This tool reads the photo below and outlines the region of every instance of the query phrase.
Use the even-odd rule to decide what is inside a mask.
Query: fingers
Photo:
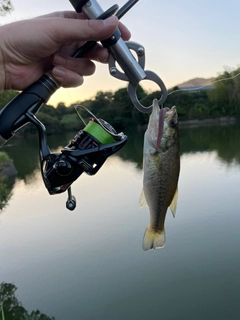
[[[72,11],[65,11],[63,12],[57,12],[42,16],[38,17],[38,19],[42,19],[46,18],[47,20],[51,19],[51,27],[50,31],[56,40],[57,39],[62,43],[69,41],[104,40],[111,36],[118,26],[121,31],[123,40],[128,40],[131,35],[128,29],[114,16],[110,17],[105,20],[87,20],[83,13],[79,13]],[[59,19],[61,19],[61,23],[59,23]],[[48,22],[46,25],[49,27]]]
[[[52,70],[52,74],[56,80],[66,87],[75,87],[81,85],[83,82],[83,76],[88,76],[92,75],[95,71],[95,66],[93,62],[86,58],[74,58],[57,54],[53,57],[52,62],[54,66]]]
[[[125,25],[120,22],[119,21],[119,26],[118,26],[121,32],[121,36],[125,41],[130,39],[131,35],[130,31],[128,29]]]
[[[58,17],[72,19],[86,19],[86,15],[85,17],[84,13],[78,13],[75,11],[57,11],[59,12],[54,12],[47,14],[36,17],[35,19],[38,19],[50,17],[51,18]]]
[[[93,40],[97,41],[106,39],[110,37],[114,32],[118,26],[119,22],[116,17],[113,16],[105,20],[86,20],[76,19],[54,18],[47,18],[48,22],[45,25],[46,29],[46,33],[59,45],[70,42],[81,41]]]
[[[99,44],[96,44],[86,55],[85,57],[89,58],[89,59],[97,61],[103,63],[108,63],[109,57],[109,53],[108,49],[104,48]]]
[[[89,59],[97,61],[103,63],[107,63],[109,59],[109,52],[105,47],[104,49],[101,45],[97,44],[91,51],[86,54],[86,58],[87,56]],[[119,24],[119,28],[121,32],[121,36],[123,40],[129,40],[130,36],[131,38],[131,34],[130,32],[126,27],[126,26],[120,23]]]
[[[83,20],[79,19],[79,14],[75,15],[69,14],[69,19],[63,18],[60,24],[57,17],[58,22],[55,26],[56,19],[51,20],[53,25],[50,29],[48,27],[48,34],[60,45],[61,43],[70,42],[95,40],[96,41],[108,39],[113,34],[118,26],[122,34],[122,38],[127,41],[130,37],[130,32],[124,25],[120,23],[116,17],[111,17],[105,20]],[[73,87],[81,85],[83,82],[83,76],[87,76],[92,75],[95,71],[95,64],[89,60],[95,60],[103,63],[107,63],[109,58],[109,53],[107,49],[98,44],[88,53],[87,58],[78,59],[69,57],[64,54],[55,54],[52,60],[54,66],[52,73],[56,80],[64,87]]]
[[[55,79],[61,84],[61,86],[66,88],[69,87],[77,87],[83,84],[84,80],[83,76],[73,71],[59,67],[60,68],[55,68],[52,70],[52,74]]]

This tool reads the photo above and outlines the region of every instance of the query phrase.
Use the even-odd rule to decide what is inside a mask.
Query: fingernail
[[[114,22],[118,20],[116,16],[112,16],[104,20],[103,21],[105,25],[110,25]]]
[[[64,65],[66,60],[60,55],[55,55],[54,58],[54,64],[59,65]]]
[[[103,63],[108,63],[109,61],[109,54],[103,61]]]
[[[104,55],[103,55],[101,60],[99,59],[97,60],[103,63],[108,63],[109,59],[109,53],[107,52],[105,52]]]
[[[58,78],[63,78],[65,76],[65,72],[64,69],[58,67],[54,67],[56,68],[53,68],[52,73],[53,71],[53,76],[60,77]]]

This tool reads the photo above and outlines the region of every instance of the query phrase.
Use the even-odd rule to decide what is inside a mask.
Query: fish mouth
[[[163,132],[165,116],[166,114],[169,109],[167,108],[161,108],[159,112],[158,129],[157,139],[156,146],[156,150],[159,150],[161,142],[163,136]]]
[[[165,108],[168,109],[165,113],[164,118],[165,122],[166,120],[168,124],[172,127],[178,123],[177,114],[176,106],[173,106],[171,109]]]
[[[159,113],[158,126],[158,130],[156,146],[156,150],[159,150],[161,142],[163,136],[164,126],[164,124],[165,120],[168,124],[168,126],[173,128],[174,127],[177,125],[177,114],[176,107],[174,106],[170,109],[166,107],[160,109]]]

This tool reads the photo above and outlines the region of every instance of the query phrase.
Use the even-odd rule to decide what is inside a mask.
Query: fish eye
[[[171,127],[175,127],[177,123],[173,118],[170,122],[169,120],[169,126]]]

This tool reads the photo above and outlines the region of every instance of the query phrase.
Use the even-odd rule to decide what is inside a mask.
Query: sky
[[[173,0],[169,1],[153,0],[140,0],[121,20],[128,27],[132,35],[131,40],[140,44],[145,48],[146,58],[145,69],[154,71],[163,81],[168,89],[187,80],[198,77],[209,78],[217,76],[227,68],[235,69],[240,66],[240,21],[239,17],[240,5],[240,0]],[[126,87],[126,83],[110,76],[107,65],[96,63],[97,67],[94,76],[86,77],[83,85],[73,89],[60,89],[49,99],[49,104],[55,105],[63,101],[66,105],[94,97],[98,91],[115,91],[120,88]],[[60,0],[56,1],[42,0],[37,2],[28,0],[12,0],[14,11],[5,17],[0,17],[0,25],[18,20],[32,18],[36,16],[56,11],[72,10],[73,8],[68,0]],[[117,3],[121,7],[128,0],[119,0],[115,2],[111,0],[97,0],[101,7],[105,10]],[[145,90],[156,90],[157,86],[149,81],[141,82]]]

